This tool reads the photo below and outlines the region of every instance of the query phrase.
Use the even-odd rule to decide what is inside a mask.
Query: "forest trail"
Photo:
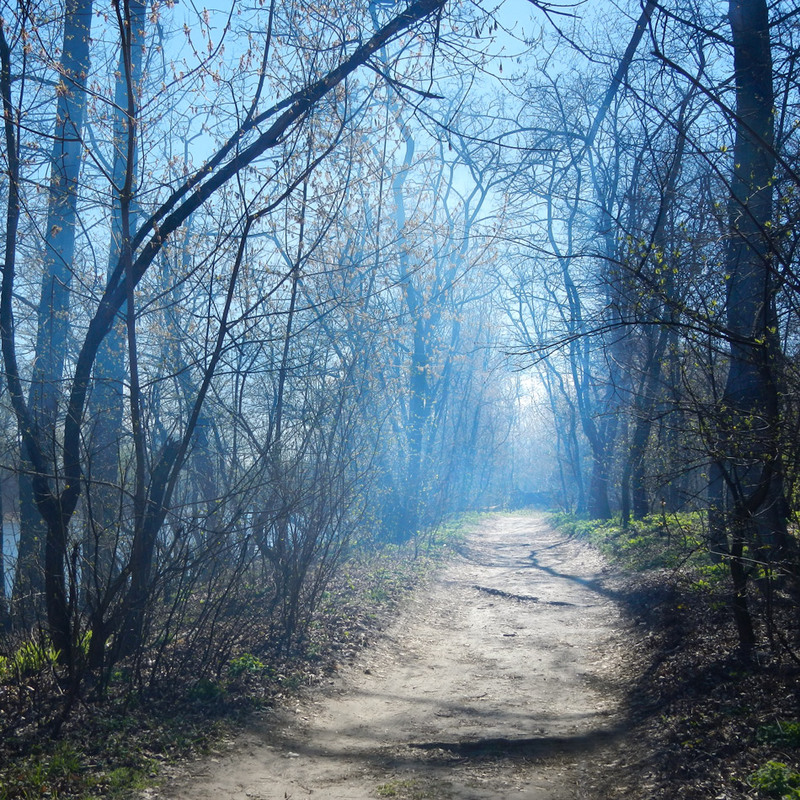
[[[148,794],[166,800],[297,800],[309,797],[353,800],[393,797],[414,800],[425,798],[560,800],[591,797],[590,781],[609,759],[614,739],[625,729],[621,668],[629,630],[613,597],[600,580],[604,563],[594,551],[555,532],[534,514],[490,517],[469,535],[460,555],[402,606],[402,612],[376,644],[363,651],[326,686],[318,687],[288,708],[268,711],[223,753],[190,766],[187,772]]]

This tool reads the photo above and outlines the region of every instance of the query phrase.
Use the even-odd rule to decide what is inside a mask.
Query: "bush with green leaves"
[[[800,721],[784,720],[779,720],[772,724],[760,726],[756,734],[756,738],[759,743],[769,744],[792,747],[800,747]]]
[[[261,673],[266,669],[266,665],[262,661],[252,654],[248,652],[230,660],[228,667],[228,674],[230,678],[235,679],[240,678],[244,675]]]
[[[800,800],[800,774],[782,762],[768,761],[748,777],[748,781],[751,786],[769,796],[786,800]]]

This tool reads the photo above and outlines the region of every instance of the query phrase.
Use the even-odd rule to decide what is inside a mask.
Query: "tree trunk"
[[[723,425],[726,441],[726,470],[734,492],[736,514],[756,517],[758,536],[769,550],[780,549],[786,540],[786,517],[779,452],[779,365],[781,357],[774,298],[775,286],[772,271],[773,250],[769,231],[773,207],[772,179],[774,174],[772,65],[766,0],[730,0],[729,12],[733,36],[737,118],[729,215],[730,234],[726,256],[729,278],[727,284],[727,319],[731,337],[729,369],[722,402]]]
[[[43,463],[35,468],[33,454],[23,445],[23,468],[20,473],[20,540],[14,592],[15,614],[20,625],[30,625],[41,605],[39,598],[44,588],[44,562],[48,561],[54,569],[59,560],[55,554],[45,555],[46,546],[60,547],[60,535],[49,535],[36,501],[32,478],[35,469],[42,469],[46,477],[54,474],[55,452],[58,445],[56,432],[69,326],[69,307],[76,233],[78,189],[85,110],[85,87],[88,74],[92,0],[66,0],[62,53],[53,144],[47,219],[44,235],[43,278],[38,309],[37,336],[33,372],[28,400],[34,436],[38,441]],[[64,576],[51,575],[51,581],[64,581]]]
[[[746,575],[736,551],[743,546],[741,540],[747,537],[757,559],[771,560],[786,544],[786,513],[779,450],[779,371],[780,353],[774,297],[775,287],[772,271],[773,248],[769,232],[773,209],[774,137],[772,67],[768,13],[766,0],[729,0],[729,17],[732,29],[736,94],[736,134],[733,157],[734,164],[728,211],[730,231],[726,252],[727,284],[727,321],[731,337],[729,369],[720,411],[720,422],[724,460],[722,466],[732,495],[734,547],[730,563],[735,586],[734,608],[743,649],[753,645],[752,626],[747,624]]]
[[[612,515],[608,495],[608,485],[609,479],[607,458],[604,452],[593,453],[592,468],[588,499],[588,514],[591,519],[610,519]]]
[[[126,344],[122,323],[112,326],[99,348],[94,369],[90,413],[93,422],[88,463],[92,512],[85,543],[86,579],[83,584],[94,624],[91,636],[104,642],[113,629],[105,623],[103,609],[112,599],[109,592],[118,571],[116,554],[121,532],[121,521],[129,504],[120,483],[120,443],[123,433],[126,370],[125,363]],[[114,146],[110,242],[107,276],[110,282],[122,259],[130,260],[130,228],[135,209],[135,186],[137,173],[136,118],[137,96],[141,79],[146,6],[141,0],[131,0],[120,13],[120,52],[115,90]],[[141,482],[143,469],[138,468],[134,496],[139,498],[139,516],[144,517]],[[131,310],[126,302],[120,314],[128,317]],[[131,561],[142,558],[141,553],[131,552]],[[145,523],[140,519],[133,523],[136,530]]]

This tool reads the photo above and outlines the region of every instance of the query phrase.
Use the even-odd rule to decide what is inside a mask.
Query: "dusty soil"
[[[408,601],[377,644],[363,651],[334,677],[287,707],[267,711],[224,750],[183,770],[148,795],[170,800],[284,800],[310,797],[359,799],[376,797],[555,800],[598,797],[593,784],[598,774],[612,767],[616,742],[627,727],[623,688],[624,654],[633,641],[629,626],[603,578],[604,565],[595,551],[552,530],[537,516],[495,516],[470,535],[460,555]]]

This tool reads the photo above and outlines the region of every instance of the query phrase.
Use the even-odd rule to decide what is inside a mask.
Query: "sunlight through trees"
[[[204,675],[220,669],[242,615],[259,612],[266,651],[302,649],[315,610],[341,560],[359,548],[424,541],[424,534],[454,512],[534,503],[629,525],[650,515],[702,510],[707,520],[704,545],[731,569],[731,606],[743,649],[756,647],[758,623],[747,600],[755,590],[797,599],[797,396],[798,19],[792,3],[731,0],[727,9],[711,3],[509,3],[500,7],[433,0],[331,4],[232,1],[213,10],[172,2],[7,2],[0,13],[0,91],[3,107],[0,196],[5,217],[0,300],[3,542],[0,612],[7,650],[34,636],[56,649],[65,710],[87,683],[101,696],[120,665],[140,692],[168,683],[178,664]]]

